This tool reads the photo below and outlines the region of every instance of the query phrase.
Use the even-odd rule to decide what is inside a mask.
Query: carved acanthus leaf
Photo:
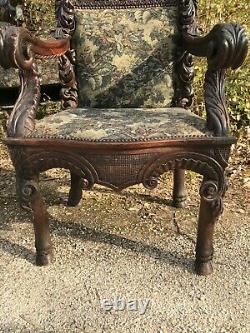
[[[205,76],[204,91],[205,104],[206,108],[207,118],[207,125],[208,129],[214,132],[214,134],[218,136],[223,135],[228,135],[230,126],[229,117],[226,106],[224,88],[225,74],[225,70],[208,70]]]
[[[30,133],[34,130],[35,126],[35,118],[40,99],[40,79],[38,74],[38,70],[35,62],[30,70],[19,70],[21,85],[22,89],[18,99],[8,119],[7,124],[7,132],[8,136],[13,137],[21,137]]]
[[[75,29],[74,7],[69,0],[56,0],[55,5],[56,16],[57,22],[57,27],[58,31],[63,31],[64,35],[70,36],[74,33]]]
[[[179,3],[180,18],[179,19],[179,28],[181,32],[189,33],[193,34],[196,30],[195,18],[196,14],[197,6],[197,1],[191,0],[180,0]]]
[[[192,54],[188,53],[180,41],[180,42],[176,49],[176,53],[175,72],[176,72],[175,93],[172,105],[186,108],[191,106],[193,99],[193,93],[192,82],[194,77],[193,60]],[[186,33],[190,33],[195,34],[196,30],[195,18],[196,12],[196,3],[192,0],[180,0],[179,3],[179,15],[178,28],[181,34]]]
[[[13,137],[21,137],[28,134],[34,130],[35,124],[35,117],[40,98],[40,82],[37,68],[35,60],[36,57],[47,58],[55,57],[65,53],[69,46],[69,40],[53,40],[53,39],[46,41],[35,37],[27,30],[23,28],[12,26],[5,26],[0,29],[0,65],[5,68],[18,68],[20,73],[21,87],[21,93],[7,121],[7,135]]]
[[[149,188],[153,188],[157,186],[159,177],[166,172],[170,170],[181,169],[190,170],[198,173],[203,175],[207,179],[211,180],[217,184],[216,196],[221,195],[224,191],[225,184],[224,169],[220,165],[214,158],[198,153],[189,153],[187,158],[187,154],[176,154],[168,156],[162,156],[158,159],[153,161],[151,165],[146,167],[142,172],[141,178],[143,183],[145,187]]]
[[[98,180],[98,176],[95,170],[91,164],[84,158],[76,154],[70,152],[50,151],[42,151],[36,153],[22,156],[22,160],[16,161],[16,163],[20,165],[22,170],[25,170],[27,174],[24,174],[24,177],[28,178],[34,175],[52,168],[62,168],[67,169],[71,171],[82,178],[83,182],[84,189],[90,189]],[[32,168],[29,167],[32,166]]]

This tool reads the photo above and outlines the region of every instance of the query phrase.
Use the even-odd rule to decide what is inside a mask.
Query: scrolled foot
[[[211,260],[206,262],[201,262],[196,260],[195,263],[195,272],[199,275],[205,276],[209,275],[213,273],[213,269],[212,262]]]
[[[54,261],[54,257],[53,252],[50,248],[50,250],[38,252],[37,250],[36,257],[36,265],[39,266],[46,266],[53,262]]]

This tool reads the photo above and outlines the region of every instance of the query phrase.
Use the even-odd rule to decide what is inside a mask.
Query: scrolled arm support
[[[184,46],[188,52],[196,56],[206,57],[208,62],[208,69],[213,70],[217,70],[229,68],[235,69],[241,66],[245,59],[247,55],[248,49],[248,38],[245,29],[241,26],[237,24],[217,24],[211,31],[209,34],[204,37],[198,37],[187,33],[183,33],[183,38]]]
[[[17,68],[25,70],[31,68],[34,61],[34,57],[31,52],[29,40],[31,37],[30,33],[25,29],[12,26],[6,26],[0,29],[0,64],[4,69],[13,68]]]
[[[36,58],[46,59],[50,58],[59,57],[69,50],[70,45],[69,38],[58,40],[54,39],[48,40],[42,40],[33,36],[29,31],[23,28],[11,26],[0,28],[0,64],[4,69],[15,68],[19,69],[21,85],[21,93],[11,113],[7,122],[7,135],[13,137],[21,137],[33,131],[35,126],[35,117],[40,99],[40,81],[36,63]]]
[[[69,50],[70,44],[69,38],[61,39],[57,39],[43,40],[33,36],[28,30],[20,27],[10,26],[6,26],[0,29],[0,64],[3,68],[7,69],[12,67],[15,68],[24,69],[22,70],[30,69],[36,58],[49,58],[58,57],[62,55]]]
[[[216,136],[228,135],[230,129],[229,118],[226,106],[224,90],[225,70],[228,68],[236,69],[242,65],[248,53],[248,38],[245,29],[241,26],[237,24],[218,24],[213,28],[209,34],[204,37],[195,36],[185,31],[182,34],[182,39],[186,50],[193,55],[207,58],[208,68],[205,78],[204,90],[204,94],[207,117],[207,126],[209,130],[213,131]]]

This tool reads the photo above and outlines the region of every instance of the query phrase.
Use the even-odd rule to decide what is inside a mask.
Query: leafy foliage
[[[241,130],[250,125],[250,83],[249,79],[250,75],[250,56],[249,53],[246,60],[241,68],[235,71],[229,70],[227,74],[226,94],[228,103],[228,110],[230,114],[231,122],[231,126],[234,131]],[[244,26],[250,34],[250,4],[249,0],[243,0],[240,2],[236,0],[199,0],[198,19],[198,24],[204,34],[208,33],[214,25],[220,22],[236,22]],[[196,59],[195,64],[196,73],[195,80],[195,96],[194,107],[197,114],[202,115],[204,111],[203,88],[204,76],[206,69],[206,63],[204,60]]]
[[[46,0],[46,5],[40,0],[24,0],[23,9],[23,21],[24,25],[28,27],[29,30],[34,31],[41,36],[41,35],[48,36],[48,34],[55,26],[55,9],[54,11],[55,4],[55,0]]]

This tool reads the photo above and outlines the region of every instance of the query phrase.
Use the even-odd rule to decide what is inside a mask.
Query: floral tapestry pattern
[[[173,67],[175,47],[175,38],[177,34],[177,7],[157,7],[155,8],[147,8],[76,10],[76,29],[72,41],[73,47],[76,51],[76,69],[80,102],[79,106],[84,107],[169,107],[173,96]]]
[[[62,111],[56,114],[47,117],[37,122],[35,131],[29,137],[44,138],[51,138],[84,140],[109,141],[139,141],[146,140],[167,139],[173,137],[178,134],[178,136],[200,136],[198,137],[210,136],[211,134],[206,128],[206,121],[189,111],[181,108],[161,108],[157,109],[133,108],[128,109],[124,108],[107,109],[95,108],[80,108]]]

